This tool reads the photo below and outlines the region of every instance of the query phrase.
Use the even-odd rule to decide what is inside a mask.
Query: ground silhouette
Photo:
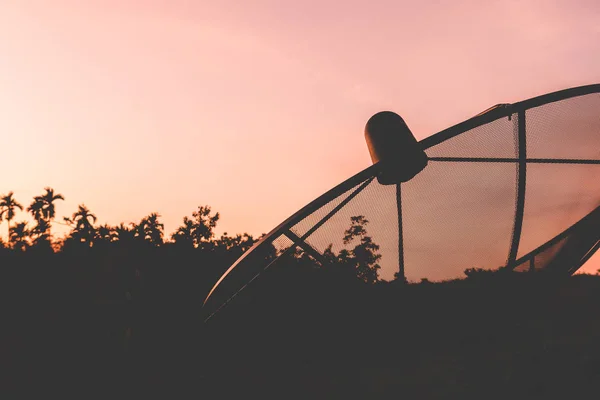
[[[466,269],[465,279],[436,283],[425,280],[419,283],[389,282],[378,280],[378,247],[368,235],[368,221],[362,216],[351,217],[345,235],[346,250],[325,252],[326,264],[319,264],[299,248],[289,252],[218,314],[204,324],[203,301],[218,277],[256,241],[248,234],[214,236],[219,217],[209,206],[199,206],[167,240],[159,213],[152,213],[137,223],[122,223],[117,226],[97,225],[97,216],[83,204],[65,221],[72,229],[65,238],[55,239],[50,229],[56,218],[55,203],[65,197],[48,188],[25,209],[34,217],[35,226],[14,220],[20,205],[11,193],[1,196],[0,213],[8,223],[9,240],[0,246],[0,302],[2,321],[0,332],[1,391],[22,396],[59,393],[72,397],[195,397],[274,396],[286,398],[368,398],[405,396],[415,398],[539,398],[560,394],[572,396],[600,389],[600,321],[595,317],[600,309],[600,277],[589,275],[566,277],[540,273],[491,272]],[[272,248],[262,256],[272,259],[278,251]]]

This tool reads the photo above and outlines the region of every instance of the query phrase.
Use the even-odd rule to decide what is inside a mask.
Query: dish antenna
[[[436,281],[459,278],[467,268],[476,267],[489,270],[502,268],[519,272],[545,270],[571,275],[586,262],[600,246],[600,83],[558,91],[513,104],[499,104],[474,117],[417,142],[402,118],[393,112],[378,113],[369,120],[365,129],[365,136],[373,164],[324,194],[294,214],[262,238],[230,267],[214,286],[204,303],[213,314],[262,273],[275,265],[282,256],[300,249],[320,263],[327,264],[327,251],[336,253],[346,248],[343,238],[353,216],[363,216],[368,222],[368,234],[379,247],[379,277],[388,280],[398,277],[401,281],[427,279]]]

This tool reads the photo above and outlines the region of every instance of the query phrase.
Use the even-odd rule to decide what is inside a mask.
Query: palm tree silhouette
[[[30,234],[37,236],[36,237],[33,244],[38,244],[42,242],[49,241],[50,235],[50,229],[49,222],[42,218],[37,220],[36,226],[31,229]]]
[[[54,202],[57,200],[64,200],[64,197],[60,194],[55,194],[54,189],[47,187],[43,190],[47,191],[43,195],[35,196],[33,201],[27,209],[31,214],[37,223],[37,227],[31,231],[39,235],[43,235],[45,240],[51,238],[51,223],[55,216],[55,206]]]
[[[23,209],[22,205],[15,200],[13,196],[14,192],[10,191],[7,195],[2,195],[0,198],[0,222],[2,219],[6,219],[8,226],[8,231],[9,243],[10,241],[11,231],[10,224],[11,220],[15,217],[15,211],[17,208],[22,211]]]
[[[128,228],[125,224],[121,223],[116,227],[114,228],[114,232],[115,236],[119,242],[126,242],[131,243],[135,237],[136,230],[135,227]]]
[[[99,226],[97,230],[97,235],[96,235],[100,242],[107,243],[113,242],[117,237],[117,233],[116,235],[115,229],[107,224],[106,224]]]
[[[139,235],[140,239],[147,240],[151,244],[155,246],[160,246],[163,242],[163,236],[164,224],[160,223],[158,219],[161,216],[157,213],[151,213],[141,221],[138,227]]]
[[[84,204],[78,205],[78,211],[74,213],[71,218],[65,218],[65,221],[71,224],[74,224],[73,235],[75,237],[81,242],[87,242],[90,246],[95,236],[95,229],[93,225],[96,222],[97,218]]]
[[[47,192],[39,197],[43,203],[42,213],[44,217],[48,224],[49,235],[50,235],[51,225],[52,220],[56,217],[55,206],[55,200],[65,200],[63,194],[55,194],[53,188],[47,187],[43,189]]]
[[[10,229],[9,234],[10,240],[13,244],[13,247],[22,251],[26,249],[28,246],[27,238],[30,234],[27,228],[27,222],[20,222]]]
[[[85,205],[86,204],[82,204],[78,206],[78,211],[74,213],[71,219],[75,225],[75,229],[80,230],[89,228],[93,228],[93,224],[97,221],[97,217],[92,213],[90,211]]]
[[[34,197],[34,201],[31,203],[27,209],[28,212],[30,212],[34,219],[38,222],[44,218],[43,215],[43,211],[44,203],[41,197],[42,196],[38,196]]]
[[[49,239],[49,224],[44,218],[43,211],[44,203],[41,196],[35,196],[33,201],[26,210],[31,213],[36,222],[36,226],[31,230],[31,234],[35,235],[36,239],[34,240],[34,244],[37,244],[45,240]]]
[[[63,194],[55,194],[53,188],[47,187],[43,189],[47,192],[41,196],[39,196],[43,202],[44,206],[43,211],[44,218],[50,223],[55,217],[55,206],[54,202],[57,200],[65,200]]]

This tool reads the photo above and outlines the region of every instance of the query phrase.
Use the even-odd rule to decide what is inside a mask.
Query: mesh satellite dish
[[[368,234],[379,247],[379,278],[418,281],[425,277],[433,282],[463,277],[465,269],[473,267],[491,270],[502,268],[520,272],[544,270],[571,275],[586,262],[600,246],[600,83],[558,91],[513,104],[499,104],[474,117],[417,142],[402,118],[391,112],[376,113],[367,123],[365,134],[373,165],[330,190],[294,214],[266,235],[236,261],[216,283],[204,303],[210,313],[219,309],[262,273],[277,264],[281,257],[299,249],[321,264],[327,264],[327,251],[337,253],[346,248],[343,238],[352,216],[363,216],[368,221]]]

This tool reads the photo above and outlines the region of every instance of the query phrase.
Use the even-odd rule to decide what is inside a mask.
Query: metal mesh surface
[[[343,202],[350,195],[361,185],[359,183],[324,205],[291,227],[290,230],[301,238],[304,235],[312,228]]]
[[[532,264],[530,259],[527,259],[517,265],[513,270],[516,272],[530,272],[532,269]]]
[[[506,264],[514,222],[515,207],[516,163],[484,163],[430,162],[427,168],[411,181],[403,185],[402,196],[404,236],[405,268],[408,279],[417,281],[423,278],[436,281],[460,277],[467,268],[495,269]]]
[[[561,250],[567,242],[570,237],[566,236],[555,243],[540,251],[527,257],[513,269],[516,272],[530,272],[544,270],[553,259]]]
[[[491,157],[498,158],[515,158],[517,154],[517,143],[515,137],[514,130],[516,121],[512,118],[505,117],[475,128],[469,130],[430,148],[426,151],[429,157],[476,157],[487,158]]]
[[[557,255],[564,247],[569,240],[569,236],[566,237],[558,241],[552,245],[536,254],[533,258],[533,270],[542,270],[546,268]]]
[[[275,239],[272,244],[274,248],[277,253],[277,254],[281,254],[287,250],[293,245],[293,241],[289,238],[284,235],[282,235]]]
[[[600,159],[600,93],[593,93],[547,104],[527,110],[527,147],[528,157],[533,158],[578,159]]]
[[[335,254],[352,249],[356,242],[344,243],[344,235],[350,227],[352,217],[363,216],[365,232],[378,247],[379,279],[392,280],[403,265],[405,277],[411,282],[425,278],[435,281],[464,277],[464,271],[469,268],[496,269],[504,266],[521,272],[551,268],[573,273],[598,246],[600,219],[597,209],[600,203],[600,86],[595,86],[582,94],[569,90],[533,99],[498,109],[492,114],[480,116],[442,132],[425,151],[430,159],[427,167],[410,181],[400,185],[400,197],[396,185],[380,185],[375,177],[378,166],[365,170],[312,203],[270,234],[254,251],[263,250],[260,257],[249,257],[234,267],[260,271],[273,263],[263,248],[273,246],[279,255],[293,245],[298,245],[322,263],[329,248]]]
[[[398,236],[398,217],[396,199],[396,185],[380,185],[375,178],[353,199],[328,221],[307,238],[307,242],[322,253],[331,243],[333,252],[337,254],[343,249],[349,250],[357,244],[356,239],[347,244],[343,243],[344,234],[351,224],[351,216],[364,216],[368,222],[365,227],[367,234],[379,247],[379,253],[382,257],[378,263],[381,267],[379,277],[386,280],[392,280],[399,267]]]
[[[528,253],[567,229],[589,213],[600,204],[600,165],[558,164],[532,164],[527,166],[527,177],[523,226],[518,255],[520,257]]]

